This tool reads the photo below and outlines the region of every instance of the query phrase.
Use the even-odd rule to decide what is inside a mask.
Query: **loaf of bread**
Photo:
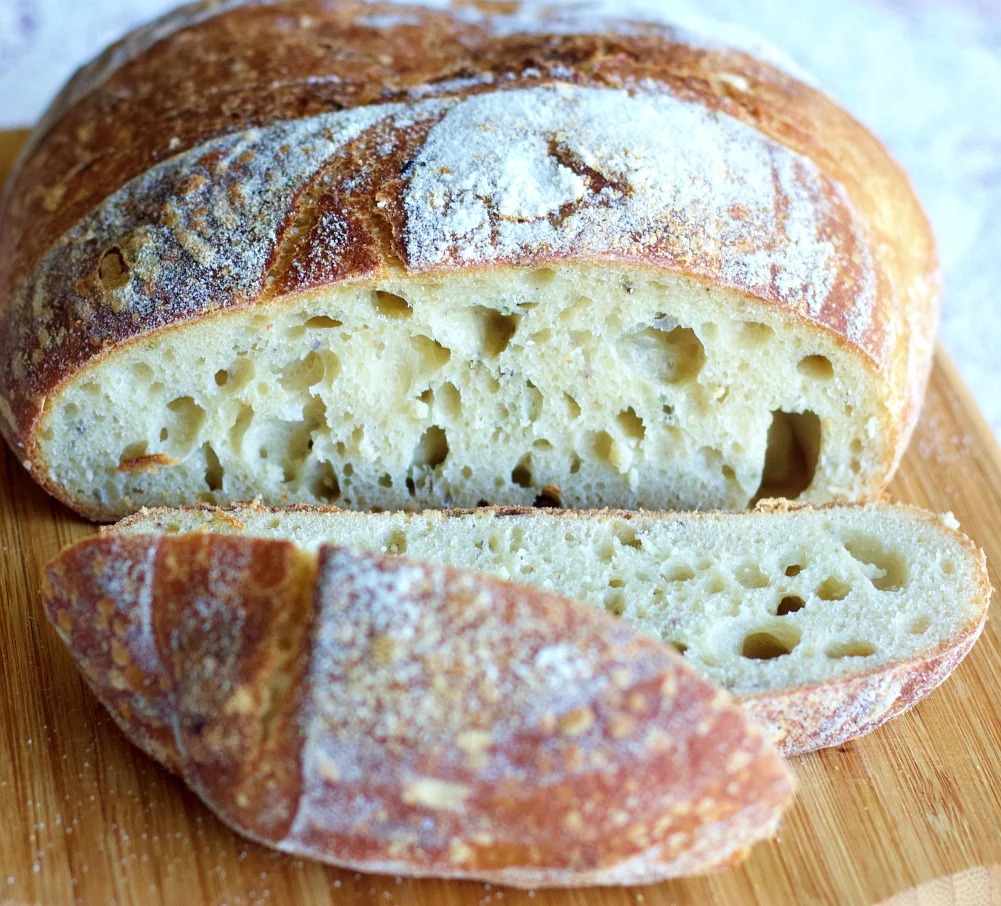
[[[834,102],[769,56],[757,58],[727,32],[696,34],[658,23],[501,3],[422,6],[294,0],[195,4],[126,39],[75,77],[34,133],[0,207],[0,428],[34,477],[70,506],[97,520],[118,517],[145,505],[240,501],[331,503],[353,509],[551,503],[580,507],[739,508],[764,495],[818,501],[867,498],[887,483],[909,438],[929,372],[939,284],[934,240],[907,180],[876,139]]]
[[[181,776],[226,823],[269,846],[339,865],[387,874],[477,878],[518,886],[643,883],[731,864],[754,842],[770,835],[791,795],[791,778],[780,756],[730,697],[696,675],[675,653],[598,610],[551,594],[462,571],[325,547],[306,554],[288,542],[206,534],[182,536],[108,536],[81,542],[48,566],[45,592],[46,611],[89,682],[129,738]]]
[[[978,639],[986,617],[991,592],[983,552],[943,519],[909,507],[875,503],[863,506],[794,507],[772,506],[741,514],[576,513],[507,509],[448,512],[362,514],[337,510],[242,508],[226,511],[208,507],[143,512],[107,531],[113,535],[208,531],[292,540],[310,551],[325,543],[361,548],[480,571],[598,605],[646,634],[674,645],[700,674],[740,697],[748,713],[765,726],[786,755],[838,744],[868,732],[920,701],[950,674]]]

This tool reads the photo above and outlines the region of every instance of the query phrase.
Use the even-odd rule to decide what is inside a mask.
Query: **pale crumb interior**
[[[877,505],[763,514],[651,514],[588,516],[541,510],[529,515],[498,515],[487,509],[459,515],[382,513],[268,511],[259,507],[234,511],[236,521],[211,510],[163,511],[135,518],[117,532],[188,532],[202,529],[292,540],[311,550],[324,543],[352,546],[471,569],[551,590],[601,607],[653,636],[673,644],[703,674],[741,696],[792,688],[872,669],[935,651],[979,620],[980,597],[977,560],[956,534],[903,508]]]
[[[826,334],[773,307],[659,271],[604,265],[495,271],[424,281],[412,278],[325,289],[307,297],[234,310],[134,343],[73,380],[51,403],[39,437],[44,463],[73,497],[113,515],[133,512],[142,505],[261,500],[268,504],[322,503],[357,509],[560,503],[571,507],[743,508],[757,495],[784,495],[812,501],[865,495],[879,476],[885,454],[880,395],[861,363]]]

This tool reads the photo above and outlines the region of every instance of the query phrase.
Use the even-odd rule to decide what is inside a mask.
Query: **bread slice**
[[[732,863],[750,844],[771,834],[792,792],[790,775],[780,756],[730,697],[696,675],[672,650],[593,608],[546,592],[448,568],[322,546],[310,554],[288,542],[206,534],[177,537],[122,534],[88,539],[65,552],[47,568],[44,598],[48,614],[91,685],[130,739],[179,774],[220,817],[241,832],[277,849],[357,869],[389,874],[476,878],[519,886],[645,883]]]
[[[208,531],[290,539],[311,550],[324,543],[364,548],[470,569],[533,585],[602,607],[651,636],[673,644],[702,675],[741,697],[749,713],[768,726],[786,755],[837,744],[868,732],[920,700],[948,676],[974,644],[985,622],[990,593],[984,554],[955,528],[954,521],[905,506],[875,503],[814,508],[773,505],[742,514],[632,513],[502,509],[449,512],[360,514],[332,509],[243,507],[227,511],[209,508],[144,511],[109,530],[115,534]]]
[[[761,496],[868,500],[890,480],[917,419],[931,362],[940,281],[933,236],[907,179],[876,139],[826,95],[747,53],[669,27],[615,16],[557,15],[541,4],[434,4],[374,19],[371,3],[290,1],[279,4],[215,4],[150,45],[141,32],[78,79],[35,135],[0,207],[0,430],[38,481],[82,513],[106,521],[148,505],[205,502],[327,503],[355,509],[450,507],[559,501],[570,507],[742,508]]]

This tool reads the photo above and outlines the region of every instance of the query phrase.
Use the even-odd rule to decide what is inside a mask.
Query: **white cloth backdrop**
[[[996,432],[1001,437],[1001,302],[995,294],[1001,287],[1001,3],[994,0],[720,0],[643,0],[644,4],[665,12],[682,7],[756,31],[788,54],[881,137],[910,173],[937,231],[946,278],[942,337]],[[172,0],[0,0],[0,129],[31,124],[72,70],[134,25],[173,6]]]

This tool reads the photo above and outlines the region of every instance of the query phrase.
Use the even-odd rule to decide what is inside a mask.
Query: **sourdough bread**
[[[905,506],[874,503],[862,506],[790,507],[772,505],[744,514],[590,513],[505,509],[447,512],[365,514],[305,508],[274,510],[253,506],[224,511],[207,507],[143,512],[108,530],[111,534],[208,532],[288,539],[312,551],[325,544],[356,547],[474,570],[555,592],[603,608],[650,636],[674,645],[700,674],[740,697],[749,713],[766,725],[786,755],[837,744],[869,731],[926,696],[954,669],[976,641],[985,619],[991,591],[983,553],[946,518]]]
[[[885,486],[906,444],[928,379],[938,292],[937,262],[928,225],[903,175],[876,140],[827,97],[781,68],[733,47],[657,23],[571,16],[514,4],[449,8],[295,1],[196,5],[131,38],[79,75],[36,132],[0,207],[0,429],[36,478],[67,503],[95,519],[115,518],[146,504],[238,501],[330,503],[357,509],[557,502],[572,506],[742,508],[759,496],[863,499]]]
[[[65,552],[47,568],[46,612],[91,685],[130,739],[180,775],[220,817],[241,832],[277,849],[347,867],[390,874],[474,878],[521,886],[645,883],[731,864],[754,842],[770,835],[791,794],[791,777],[778,754],[730,697],[700,678],[672,651],[602,612],[561,597],[463,571],[326,547],[309,554],[287,542],[205,534],[180,537],[119,535],[90,539]]]

